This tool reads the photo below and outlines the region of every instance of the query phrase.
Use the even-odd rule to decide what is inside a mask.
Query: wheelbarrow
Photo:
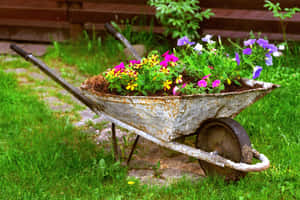
[[[118,147],[115,132],[115,125],[119,126],[136,133],[137,135],[126,163],[129,164],[140,137],[140,136],[161,146],[184,154],[190,156],[199,160],[199,164],[207,175],[221,175],[230,180],[237,180],[242,177],[248,172],[258,172],[268,169],[270,165],[269,159],[263,154],[252,148],[250,140],[245,130],[237,121],[233,120],[235,116],[248,106],[252,104],[279,86],[275,84],[244,79],[243,81],[248,85],[261,84],[261,88],[245,90],[243,91],[223,93],[176,96],[122,96],[107,94],[100,94],[95,91],[88,89],[84,84],[79,88],[74,87],[49,68],[46,64],[12,43],[11,48],[28,61],[32,63],[45,73],[98,115],[103,115],[107,120],[112,122],[112,142],[115,158],[119,160]],[[130,44],[121,34],[117,32],[108,24],[106,24],[107,28],[111,32],[126,45],[136,58],[139,59],[139,57]],[[182,143],[179,139],[188,137],[193,135],[195,139],[195,147]],[[261,161],[255,164],[251,164],[253,157]]]

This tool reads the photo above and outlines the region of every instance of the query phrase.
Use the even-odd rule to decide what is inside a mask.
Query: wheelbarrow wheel
[[[224,118],[222,119],[216,119],[210,120],[203,124],[200,128],[197,133],[196,142],[196,148],[209,152],[213,152],[228,159],[236,162],[240,162],[251,163],[252,161],[251,143],[249,138],[245,130],[239,123],[232,119],[228,118]],[[211,164],[202,160],[199,160],[200,165],[206,174],[211,176],[218,175],[224,176],[226,180],[231,180],[235,181],[246,175],[246,173],[239,171],[226,167],[219,167],[213,164]]]

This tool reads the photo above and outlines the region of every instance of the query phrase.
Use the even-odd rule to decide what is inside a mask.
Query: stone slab
[[[47,48],[51,45],[49,44],[42,44],[24,43],[20,43],[13,41],[3,41],[1,42],[0,43],[0,54],[6,54],[17,55],[15,54],[17,53],[10,49],[10,44],[16,44],[20,47],[22,48],[29,53],[31,53],[36,56],[43,56],[46,52]]]

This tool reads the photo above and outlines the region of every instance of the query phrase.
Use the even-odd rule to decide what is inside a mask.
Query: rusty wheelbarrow
[[[74,96],[98,115],[104,115],[106,119],[112,122],[112,142],[116,160],[119,159],[118,148],[115,133],[115,124],[126,129],[135,132],[137,136],[127,160],[128,165],[140,136],[157,144],[170,149],[198,159],[201,166],[207,175],[212,175],[216,174],[225,176],[228,180],[237,180],[248,172],[255,172],[262,171],[270,167],[270,163],[268,158],[251,147],[251,142],[244,128],[236,121],[232,119],[234,117],[244,109],[279,86],[275,84],[243,79],[247,85],[261,84],[263,88],[252,89],[243,91],[213,94],[206,94],[179,96],[165,96],[155,97],[137,96],[99,95],[92,91],[84,89],[84,85],[79,89],[69,84],[41,61],[12,43],[11,48],[27,60],[35,65]],[[178,141],[178,139],[195,135],[195,147],[190,146]],[[124,44],[130,48],[136,58],[139,58],[129,42],[125,39],[111,27],[107,27],[122,39]],[[251,165],[253,157],[261,161],[261,162]]]

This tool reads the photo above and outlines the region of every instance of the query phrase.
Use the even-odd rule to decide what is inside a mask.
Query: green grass
[[[297,57],[300,51],[300,45],[295,44],[290,50],[287,56],[281,58],[275,63],[275,67],[265,68],[261,76],[263,80],[279,84],[281,88],[277,89],[239,114],[236,120],[240,122],[247,131],[255,148],[266,155],[271,160],[271,167],[267,171],[256,173],[250,173],[243,179],[238,182],[228,184],[220,178],[208,178],[195,182],[184,180],[169,186],[150,186],[139,184],[137,179],[134,185],[127,185],[126,169],[114,163],[111,155],[106,153],[92,142],[89,137],[72,127],[67,118],[56,119],[55,115],[42,103],[38,101],[36,97],[17,87],[15,78],[0,71],[0,199],[173,199],[300,199],[300,167],[299,163],[300,157],[300,66],[300,61]]]
[[[123,44],[115,39],[109,34],[104,41],[101,37],[94,36],[90,37],[85,32],[82,37],[78,41],[74,42],[67,42],[63,43],[53,42],[53,48],[48,48],[48,53],[46,57],[46,61],[50,59],[57,58],[61,59],[64,62],[69,65],[74,65],[78,68],[81,73],[92,75],[96,75],[104,71],[108,68],[110,68],[126,60],[126,58],[123,52],[124,48],[125,48]],[[137,32],[133,32],[131,26],[126,26],[122,33],[132,44],[144,44],[148,52],[154,49],[159,50],[164,53],[168,47],[168,43],[159,36],[146,31],[138,33]]]
[[[31,64],[27,62],[23,59],[19,59],[13,56],[8,56],[0,55],[0,66],[4,68],[4,69],[13,68],[28,68],[30,65]]]

